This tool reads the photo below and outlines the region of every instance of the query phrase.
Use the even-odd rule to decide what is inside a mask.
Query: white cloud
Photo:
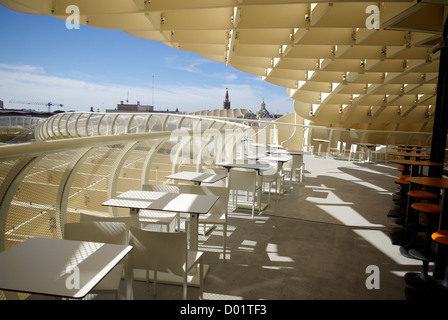
[[[32,66],[30,65],[12,65],[0,64],[0,69],[5,69],[17,72],[35,73],[39,73],[41,74],[45,73],[45,72],[44,68]]]
[[[201,58],[199,59],[193,59],[187,62],[184,58],[180,58],[176,56],[165,57],[164,61],[167,67],[174,69],[188,72],[203,76],[203,77],[208,78],[218,79],[226,81],[234,81],[238,79],[238,75],[234,72],[210,72],[210,66],[219,62],[216,62]]]

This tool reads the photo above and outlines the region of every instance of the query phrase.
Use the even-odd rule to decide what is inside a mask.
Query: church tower
[[[225,100],[223,102],[223,109],[230,109],[230,105],[231,103],[229,99],[229,95],[228,90],[226,87],[226,91]]]
[[[257,117],[258,119],[265,118],[271,118],[271,116],[267,109],[266,110],[266,105],[263,98],[260,109],[257,113]]]

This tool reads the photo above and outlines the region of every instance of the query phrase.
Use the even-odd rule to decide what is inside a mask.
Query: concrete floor
[[[387,214],[393,205],[392,195],[398,187],[394,182],[399,175],[396,165],[385,162],[368,164],[321,158],[305,155],[305,176],[302,183],[294,182],[293,187],[277,201],[271,195],[271,203],[267,209],[251,219],[249,211],[237,210],[229,213],[228,224],[228,260],[223,263],[221,251],[222,231],[219,227],[206,236],[200,236],[200,249],[205,251],[205,261],[210,267],[204,283],[204,300],[319,300],[323,299],[340,300],[406,300],[403,274],[409,271],[421,271],[421,262],[403,257],[396,246],[392,245],[388,233],[397,226]],[[181,286],[158,284],[158,296],[154,296],[152,283],[134,281],[134,299],[181,299]],[[377,266],[379,288],[368,289],[365,282],[372,273],[366,269],[370,266]],[[189,286],[187,299],[198,299],[198,289]],[[268,194],[263,194],[263,201],[267,201]]]

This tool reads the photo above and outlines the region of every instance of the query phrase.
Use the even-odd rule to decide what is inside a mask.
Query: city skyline
[[[271,113],[282,114],[293,112],[293,101],[288,96],[285,88],[270,84],[253,75],[242,72],[224,64],[205,59],[194,53],[171,48],[160,42],[141,39],[131,36],[120,30],[107,30],[81,25],[79,29],[67,29],[64,20],[46,16],[31,15],[15,12],[0,5],[0,38],[3,49],[0,55],[0,100],[4,100],[5,108],[19,107],[47,111],[47,106],[10,105],[9,101],[24,101],[63,104],[62,110],[89,111],[91,107],[102,112],[115,107],[121,101],[154,105],[155,110],[173,110],[177,108],[182,112],[192,112],[207,109],[221,109],[227,87],[233,108],[245,108],[257,113],[264,98],[267,108]]]

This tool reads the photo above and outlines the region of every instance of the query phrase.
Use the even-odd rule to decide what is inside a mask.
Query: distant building
[[[0,109],[4,109],[4,103],[1,99],[0,102]]]
[[[266,108],[266,105],[263,98],[260,109],[257,113],[257,117],[258,119],[267,118],[271,118],[271,116],[269,112]]]
[[[175,111],[170,111],[167,107],[166,111],[158,110],[154,110],[154,107],[150,105],[144,105],[140,104],[140,101],[137,101],[137,104],[134,104],[124,103],[124,101],[120,101],[120,104],[117,104],[117,108],[115,109],[106,109],[107,114],[108,113],[139,113],[137,112],[146,113],[163,113],[180,114],[181,112],[180,113],[177,107]],[[90,111],[93,112],[93,106]]]
[[[261,106],[259,110],[256,115],[256,118],[260,120],[266,120],[275,119],[280,117],[283,115],[271,113],[266,109],[266,105],[263,98],[263,100]]]
[[[226,87],[226,91],[225,100],[223,102],[223,109],[230,109],[231,103],[229,99],[229,95],[228,90]]]
[[[150,105],[141,105],[139,100],[138,102],[137,100],[137,104],[130,104],[126,103],[126,105],[122,100],[119,105],[118,103],[117,106],[117,111],[134,112],[152,112],[154,109],[154,107]]]

